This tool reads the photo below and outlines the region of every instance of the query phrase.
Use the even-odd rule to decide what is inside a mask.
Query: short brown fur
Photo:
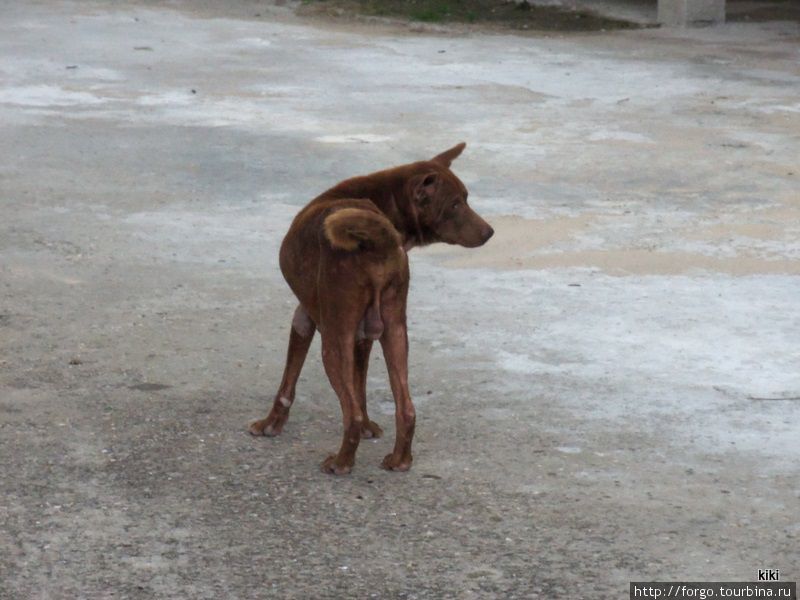
[[[281,271],[299,301],[292,324],[285,371],[269,415],[249,426],[252,435],[278,435],[287,421],[297,381],[315,331],[321,331],[323,365],[342,406],[344,434],[340,450],[323,461],[322,471],[343,475],[351,470],[360,438],[380,437],[382,429],[368,418],[366,402],[366,379],[369,356],[374,339],[381,342],[395,404],[396,441],[393,452],[385,457],[381,466],[389,470],[406,471],[412,463],[411,446],[415,423],[415,410],[408,391],[406,307],[409,279],[407,251],[416,246],[442,242],[476,248],[492,237],[493,229],[467,205],[467,189],[448,167],[464,148],[463,142],[427,161],[421,161],[343,181],[311,201],[297,214],[279,250]]]
[[[360,249],[372,249],[386,251],[401,245],[401,237],[389,220],[378,213],[356,208],[344,208],[331,213],[323,222],[325,236],[333,248],[349,251]]]

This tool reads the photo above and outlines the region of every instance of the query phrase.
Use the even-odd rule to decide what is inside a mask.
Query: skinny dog
[[[393,452],[383,459],[382,468],[405,472],[412,464],[411,448],[415,425],[415,409],[409,394],[407,360],[408,351],[406,306],[409,278],[407,251],[414,247],[443,242],[472,248],[483,245],[495,232],[467,203],[467,189],[448,167],[466,146],[463,142],[429,160],[417,162],[343,181],[310,202],[296,216],[280,248],[280,269],[299,302],[292,321],[286,365],[280,386],[268,417],[251,423],[249,430],[252,435],[280,435],[295,397],[295,386],[316,329],[321,332],[323,365],[343,411],[344,433],[340,450],[322,463],[322,471],[338,475],[350,473],[361,438],[381,437],[382,429],[367,416],[366,383],[369,356],[374,340],[380,340],[396,407],[396,439]]]

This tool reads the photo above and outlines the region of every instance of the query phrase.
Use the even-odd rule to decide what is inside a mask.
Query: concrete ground
[[[213,4],[86,2],[3,2],[0,17],[0,598],[624,598],[631,580],[754,580],[758,568],[780,568],[783,580],[800,578],[800,345],[800,165],[800,30],[793,24],[729,25],[701,30],[517,36],[460,29],[421,33],[394,26],[299,21],[286,9],[241,2],[226,16]],[[419,413],[414,468],[407,474],[385,473],[377,465],[392,443],[392,402],[379,350],[370,375],[370,413],[387,431],[386,438],[362,443],[353,474],[339,479],[319,472],[319,463],[340,441],[340,414],[314,344],[285,435],[275,439],[249,437],[246,425],[265,414],[280,377],[293,301],[277,269],[277,247],[294,213],[315,194],[344,177],[432,155],[463,139],[470,145],[453,167],[470,188],[472,203],[498,230],[482,249],[432,248],[411,253],[411,382]]]

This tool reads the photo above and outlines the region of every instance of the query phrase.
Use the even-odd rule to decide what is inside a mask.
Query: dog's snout
[[[494,231],[492,227],[487,224],[483,231],[483,243],[485,243],[494,235]]]

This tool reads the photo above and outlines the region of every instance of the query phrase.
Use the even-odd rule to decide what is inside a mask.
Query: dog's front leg
[[[389,470],[406,471],[410,469],[412,461],[411,449],[415,426],[415,409],[409,394],[408,383],[408,346],[405,310],[405,294],[402,298],[398,297],[396,302],[384,302],[383,316],[385,327],[381,342],[389,376],[390,383],[396,406],[396,438],[394,451],[385,457],[381,466]]]
[[[361,438],[380,438],[384,432],[379,425],[369,419],[366,401],[366,392],[367,374],[369,363],[369,358],[373,342],[371,339],[362,339],[355,342],[355,367],[354,380],[356,393],[364,418],[361,431]]]

